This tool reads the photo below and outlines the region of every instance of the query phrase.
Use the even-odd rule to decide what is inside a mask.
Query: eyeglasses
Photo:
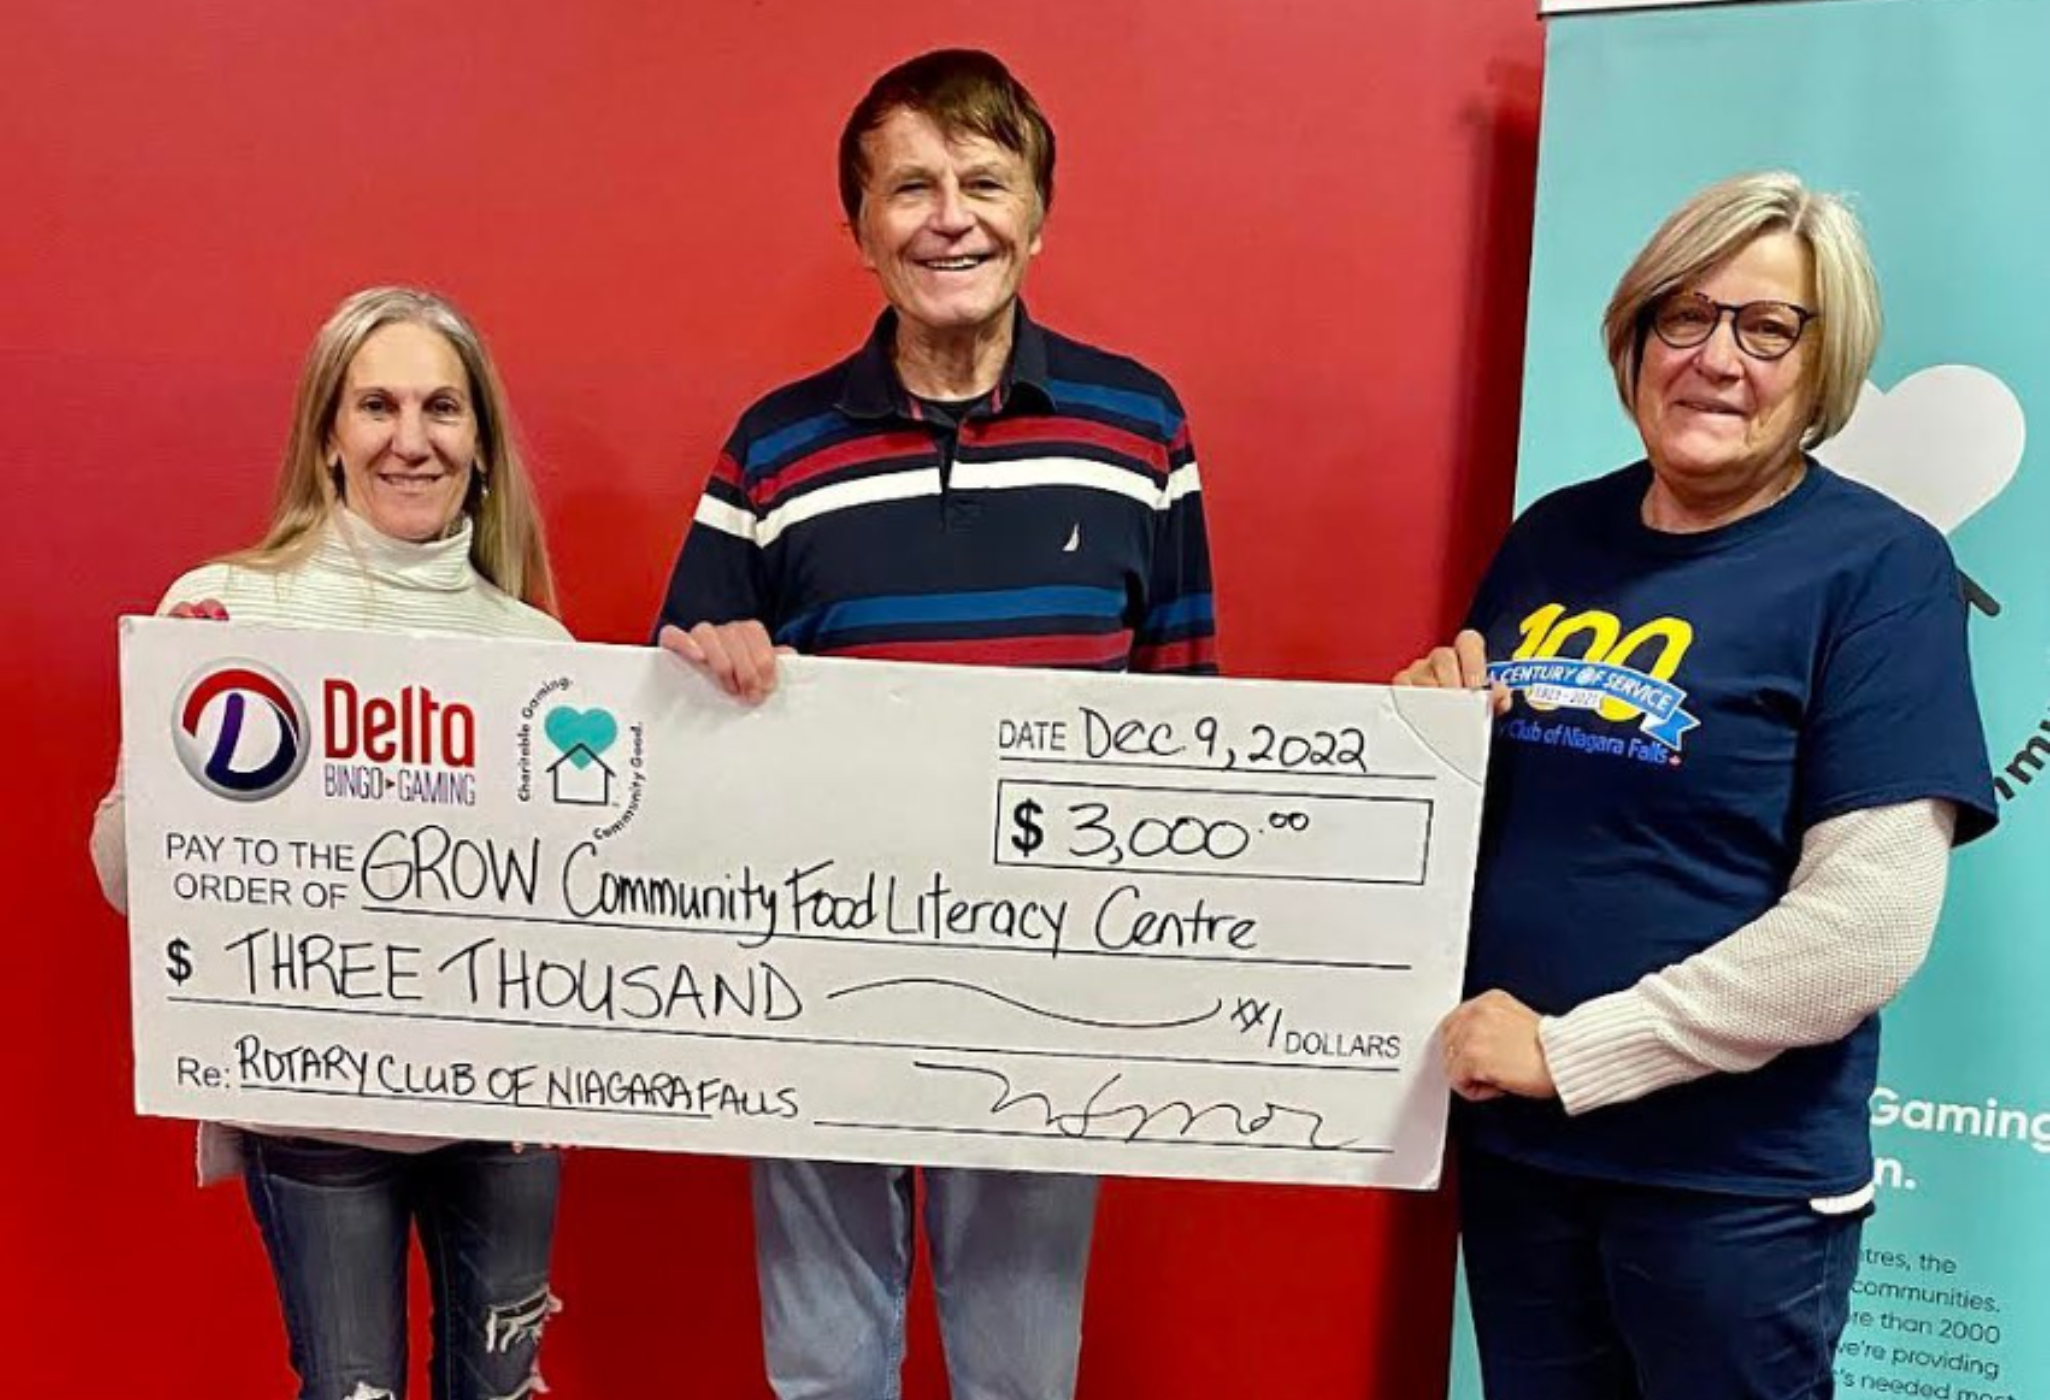
[[[1789,302],[1761,300],[1738,304],[1720,303],[1700,293],[1675,293],[1657,304],[1650,315],[1650,329],[1667,345],[1678,350],[1697,347],[1711,338],[1726,313],[1731,317],[1736,343],[1745,353],[1758,360],[1771,361],[1784,357],[1797,345],[1808,323],[1820,314]]]

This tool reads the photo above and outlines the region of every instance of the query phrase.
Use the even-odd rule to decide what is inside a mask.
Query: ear
[[[865,238],[859,210],[856,215],[847,225],[848,230],[855,243],[863,268],[873,273],[878,267],[878,260],[871,251]]]

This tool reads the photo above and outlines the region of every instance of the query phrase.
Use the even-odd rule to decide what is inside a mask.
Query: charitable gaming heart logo
[[[2017,472],[2025,445],[2025,419],[2021,404],[2005,383],[1987,371],[1969,365],[1939,365],[1919,370],[1884,393],[1868,381],[1860,394],[1854,414],[1842,432],[1815,450],[1815,456],[1836,472],[1879,490],[1949,535],[2002,492]]]
[[[617,721],[608,711],[597,708],[582,711],[561,705],[550,711],[544,722],[545,735],[577,769],[585,769],[616,741],[618,731]]]

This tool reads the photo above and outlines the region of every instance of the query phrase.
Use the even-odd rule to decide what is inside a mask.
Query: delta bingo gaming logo
[[[204,667],[188,680],[176,703],[172,727],[174,746],[186,770],[202,787],[228,800],[251,802],[264,800],[288,788],[303,768],[309,747],[306,710],[297,694],[280,675],[253,661],[229,660]]]
[[[195,672],[179,695],[172,726],[174,745],[187,772],[204,788],[230,800],[252,802],[278,795],[296,779],[316,745],[322,749],[322,795],[334,799],[472,805],[477,801],[475,766],[477,719],[471,705],[438,697],[425,685],[405,685],[393,695],[366,694],[348,678],[328,677],[320,681],[322,733],[317,739],[299,695],[281,675],[257,662],[237,659],[215,662]]]

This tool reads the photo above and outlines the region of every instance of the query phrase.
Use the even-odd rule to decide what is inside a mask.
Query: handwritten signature
[[[1212,1139],[1192,1137],[1199,1123],[1216,1122],[1238,1138],[1286,1137],[1301,1133],[1300,1141],[1289,1145],[1337,1152],[1351,1147],[1358,1139],[1327,1142],[1320,1140],[1325,1117],[1309,1109],[1266,1101],[1257,1109],[1224,1100],[1198,1107],[1182,1098],[1154,1104],[1134,1099],[1114,1100],[1123,1072],[1113,1073],[1094,1088],[1079,1108],[1059,1112],[1046,1092],[1016,1090],[1006,1073],[984,1066],[914,1060],[919,1070],[977,1077],[992,1082],[993,1094],[988,1111],[994,1117],[1019,1108],[1035,1109],[1042,1125],[1070,1138],[1119,1137],[1133,1143],[1158,1125],[1159,1135],[1204,1142]]]

